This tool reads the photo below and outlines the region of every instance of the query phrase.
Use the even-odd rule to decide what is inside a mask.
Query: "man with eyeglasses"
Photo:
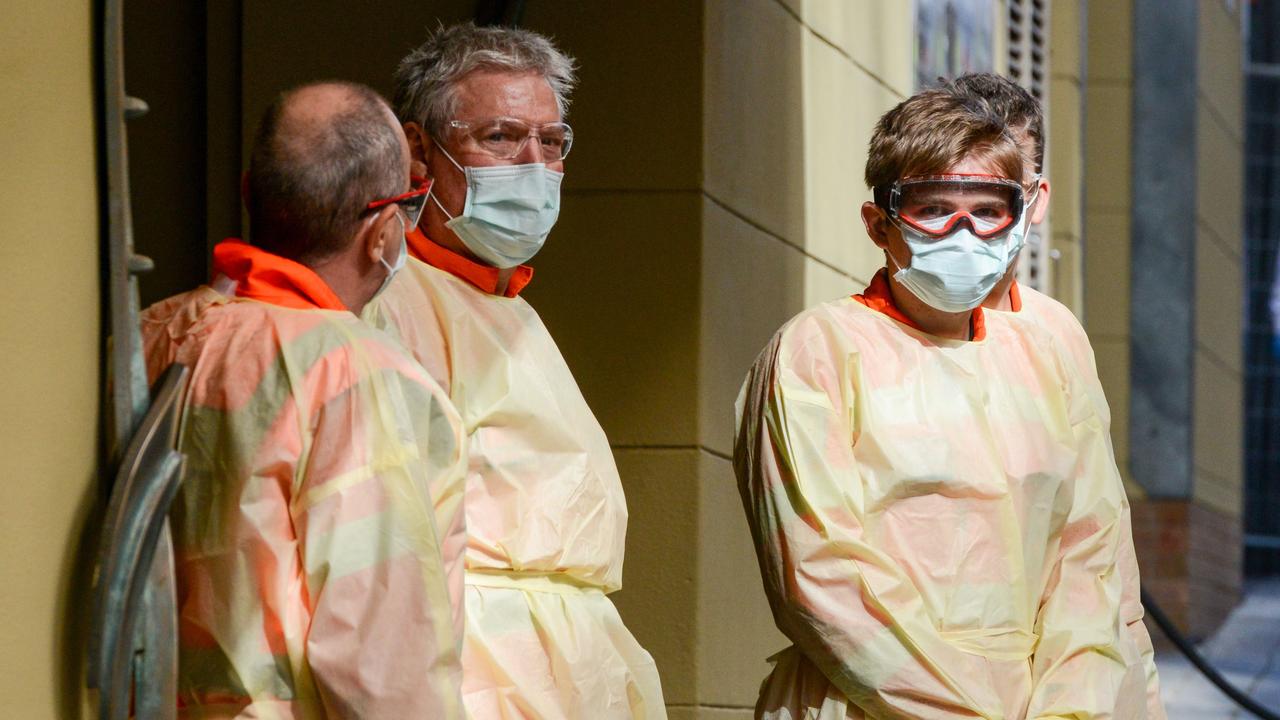
[[[534,273],[525,263],[539,251],[558,216],[560,181],[574,135],[563,119],[574,78],[574,62],[543,37],[522,29],[460,25],[440,28],[403,60],[397,72],[394,103],[406,132],[417,170],[431,179],[429,204],[407,239],[411,257],[403,275],[364,312],[365,320],[394,332],[451,395],[470,437],[464,533],[455,528],[445,538],[446,555],[459,542],[465,546],[465,602],[462,699],[471,718],[532,718],[598,720],[666,717],[654,661],[625,627],[607,594],[621,587],[627,508],[609,444],[542,321],[520,294]]]
[[[215,283],[160,302],[144,312],[141,323],[151,379],[177,361],[193,373],[184,399],[179,445],[187,460],[173,512],[180,625],[178,707],[182,718],[462,718],[460,657],[437,527],[453,525],[461,509],[466,457],[462,422],[442,389],[394,338],[361,322],[357,314],[388,285],[405,258],[404,231],[420,214],[426,188],[411,189],[407,140],[385,101],[365,86],[324,82],[291,90],[272,103],[259,126],[245,183],[251,243],[228,239],[214,247]]]

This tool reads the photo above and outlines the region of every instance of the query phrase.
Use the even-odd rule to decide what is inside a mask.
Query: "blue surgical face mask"
[[[475,256],[494,267],[511,268],[526,262],[540,250],[558,217],[560,202],[560,189],[563,173],[548,169],[544,163],[466,167],[460,166],[438,143],[436,147],[464,174],[468,185],[463,212],[456,216],[449,213],[432,193],[432,199],[449,220],[445,224]]]
[[[918,298],[933,308],[946,312],[957,313],[971,310],[981,304],[1004,275],[1013,257],[1014,230],[997,240],[982,240],[964,226],[944,238],[934,239],[898,224],[904,239],[912,254],[909,265],[901,268],[890,252],[889,259],[898,268],[893,278]],[[1024,236],[1026,225],[1020,224]],[[1016,247],[1022,247],[1020,236]]]

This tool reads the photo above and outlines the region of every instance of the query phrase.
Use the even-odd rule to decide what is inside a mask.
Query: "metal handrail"
[[[110,494],[94,588],[92,624],[88,653],[87,684],[98,691],[100,720],[169,720],[176,715],[177,625],[172,543],[167,520],[168,509],[178,488],[183,459],[174,449],[187,371],[181,365],[170,368],[157,382],[154,403],[149,393],[139,320],[138,275],[152,269],[152,260],[134,252],[129,186],[126,121],[146,114],[146,103],[125,93],[124,81],[122,0],[103,0],[97,26],[99,30],[100,146],[103,150],[104,216],[110,326],[110,406],[104,414],[109,420]]]
[[[105,519],[94,601],[93,632],[98,641],[90,658],[91,673],[99,692],[99,717],[105,720],[128,719],[132,704],[139,719],[172,718],[176,704],[177,627],[173,559],[167,520],[168,510],[179,487],[183,456],[174,449],[188,372],[184,365],[174,364],[162,376],[156,386],[155,399],[131,441],[117,475]]]

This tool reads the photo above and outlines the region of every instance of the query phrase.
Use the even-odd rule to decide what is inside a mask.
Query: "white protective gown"
[[[466,455],[462,422],[444,392],[393,338],[359,321],[312,269],[240,242],[226,241],[214,248],[214,268],[236,288],[236,297],[206,286],[162,301],[142,313],[141,324],[149,375],[153,380],[175,361],[192,371],[185,394],[178,443],[186,458],[180,490],[172,508],[179,625],[178,717],[187,720],[295,720],[435,718],[462,720],[460,641],[453,619],[440,529],[460,523]]]
[[[976,313],[975,341],[952,341],[924,334],[850,297],[804,311],[780,330],[751,369],[740,397],[735,465],[776,622],[795,645],[776,656],[756,710],[759,718],[1145,718],[1145,684],[1138,652],[1120,620],[1121,574],[1117,567],[1127,503],[1101,421],[1080,381],[1043,330],[1015,316]],[[887,296],[882,273],[867,293]]]
[[[665,717],[665,709],[654,661],[626,629],[607,594],[621,587],[627,508],[607,437],[586,404],[562,356],[534,309],[523,298],[493,293],[496,272],[445,250],[415,231],[408,236],[413,255],[404,271],[364,313],[366,321],[396,334],[449,393],[469,435],[470,466],[466,482],[466,573],[463,701],[471,718],[531,718],[597,720]],[[523,267],[508,290],[524,285],[531,271]]]
[[[1065,353],[1065,358],[1083,382],[1086,391],[1093,400],[1109,441],[1111,421],[1109,407],[1098,375],[1095,358],[1090,341],[1078,319],[1065,305],[1039,291],[1014,283],[1010,293],[1010,310],[1045,329],[1058,340]],[[1139,570],[1132,540],[1132,525],[1127,506],[1121,529],[1125,534],[1120,547],[1122,554],[1119,559],[1122,581],[1121,613],[1133,641],[1138,648],[1147,685],[1148,720],[1165,720],[1166,714],[1160,695],[1160,686],[1151,638],[1143,619],[1145,613],[1141,600]]]

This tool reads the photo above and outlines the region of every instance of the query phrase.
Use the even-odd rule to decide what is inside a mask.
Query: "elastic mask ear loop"
[[[449,213],[435,196],[434,193],[434,186],[428,193],[428,197],[451,222],[455,218],[455,216]]]
[[[465,175],[465,168],[458,163],[444,148],[442,144],[437,139],[435,142],[436,148],[440,150],[451,163],[461,172]]]
[[[886,247],[885,252],[890,262],[896,269],[895,273],[903,272],[906,268],[899,264],[890,250]],[[886,214],[886,217],[893,226],[899,230],[900,234],[902,234],[905,243],[905,234],[901,226]]]
[[[897,262],[896,258],[893,256],[892,252],[886,249],[886,254],[889,259],[890,263],[896,268],[895,273],[903,272],[905,268]]]
[[[386,252],[384,251],[379,258],[379,262],[385,267],[388,273],[388,279],[396,273],[397,269],[392,266],[386,259]],[[401,224],[402,228],[400,235],[402,242],[401,254],[403,254],[407,249],[403,244],[403,239],[407,232],[406,226],[403,218],[401,212],[397,211],[396,216]]]
[[[428,196],[440,210],[450,221],[454,220],[456,216],[447,211],[435,195],[434,193],[435,183],[433,183]],[[465,177],[466,175],[465,169],[447,152],[439,141],[435,140],[435,146]]]

